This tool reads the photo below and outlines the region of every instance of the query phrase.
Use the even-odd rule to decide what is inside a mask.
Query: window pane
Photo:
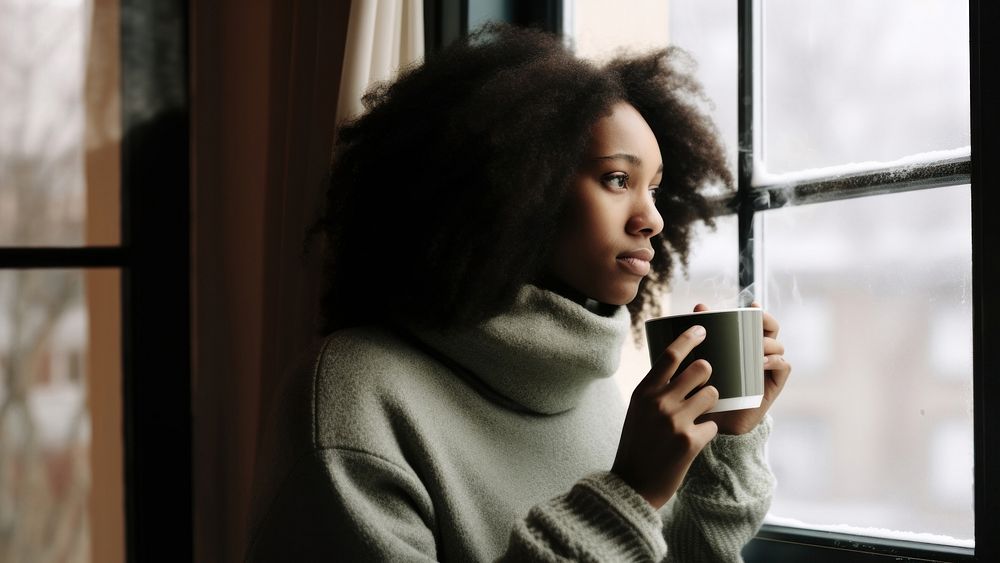
[[[968,2],[945,0],[811,0],[769,0],[763,3],[762,88],[763,161],[767,172],[775,173],[869,161],[890,161],[914,154],[970,146]]]
[[[711,102],[711,113],[725,147],[731,172],[735,178],[737,174],[738,126],[738,18],[737,3],[729,0],[672,0],[669,4],[669,30],[671,43],[688,51],[697,63],[696,75],[702,83]]]
[[[767,308],[780,320],[788,357],[794,367],[792,378],[772,412],[776,422],[769,446],[770,460],[779,485],[770,512],[776,523],[795,521],[808,526],[849,525],[853,533],[892,537],[892,530],[947,537],[907,537],[970,546],[973,538],[973,462],[971,256],[970,190],[968,185],[780,209],[763,213]]]
[[[715,218],[716,228],[712,229],[700,224],[695,228],[687,275],[679,267],[672,277],[670,292],[662,294],[660,302],[664,314],[676,314],[691,311],[696,304],[703,303],[714,309],[738,307],[738,279],[736,273],[736,266],[738,262],[737,219],[734,214]],[[623,396],[627,398],[640,379],[648,372],[650,365],[644,334],[641,334],[641,341],[635,345],[626,344],[623,351],[622,362],[616,376]]]
[[[731,171],[736,175],[737,133],[737,78],[738,74],[737,5],[729,0],[673,0],[669,3],[658,0],[632,0],[621,2],[608,2],[604,0],[567,0],[564,5],[566,10],[565,20],[573,37],[577,53],[585,57],[601,60],[607,59],[623,48],[638,52],[672,45],[680,47],[692,55],[696,66],[695,74],[703,85],[708,99],[706,107],[716,124],[727,153]]]
[[[106,0],[63,0],[56,2],[34,2],[19,0],[0,0],[0,113],[0,245],[106,245],[119,243],[119,104],[117,3]]]
[[[120,357],[119,275],[117,271],[1,270],[0,275],[0,560],[42,562],[122,561],[124,552]]]
[[[641,51],[668,46],[668,4],[657,0],[623,0],[614,4],[601,0],[570,0],[564,3],[564,18],[568,33],[572,35],[576,53],[582,57],[603,60],[610,58],[622,49]]]

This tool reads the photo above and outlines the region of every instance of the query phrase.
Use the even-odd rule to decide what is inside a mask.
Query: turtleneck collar
[[[573,408],[593,381],[611,376],[618,368],[621,350],[630,325],[630,317],[625,307],[617,307],[609,317],[589,311],[585,306],[547,290],[526,284],[519,292],[512,308],[474,326],[440,331],[415,329],[411,331],[417,338],[466,370],[468,374],[505,399],[529,411],[544,414],[555,414]]]

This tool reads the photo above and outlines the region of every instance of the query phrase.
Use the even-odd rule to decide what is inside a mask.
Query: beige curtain
[[[353,118],[362,112],[361,96],[372,83],[393,79],[399,69],[420,61],[424,52],[423,0],[356,0],[352,3],[348,29],[347,42],[337,108],[338,120]]]
[[[235,0],[192,3],[192,276],[195,557],[197,561],[241,561],[248,537],[247,527],[260,413],[273,394],[277,377],[315,339],[319,282],[318,253],[303,253],[305,229],[318,217],[336,122],[359,111],[361,93],[373,81],[391,78],[399,65],[420,59],[423,48],[422,4],[418,1],[274,0],[246,3]]]

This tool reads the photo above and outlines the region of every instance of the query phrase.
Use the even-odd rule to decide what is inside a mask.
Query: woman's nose
[[[662,231],[664,225],[662,217],[656,208],[654,199],[648,195],[644,195],[643,201],[637,204],[633,212],[626,225],[626,229],[629,234],[640,235],[650,238],[658,234]]]

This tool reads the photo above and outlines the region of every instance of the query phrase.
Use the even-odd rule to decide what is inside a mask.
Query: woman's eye
[[[660,186],[651,186],[648,190],[651,196],[654,200],[656,199],[660,191]]]
[[[626,189],[628,186],[628,182],[629,176],[624,173],[616,173],[605,176],[603,179],[604,184],[610,188],[617,189]]]

